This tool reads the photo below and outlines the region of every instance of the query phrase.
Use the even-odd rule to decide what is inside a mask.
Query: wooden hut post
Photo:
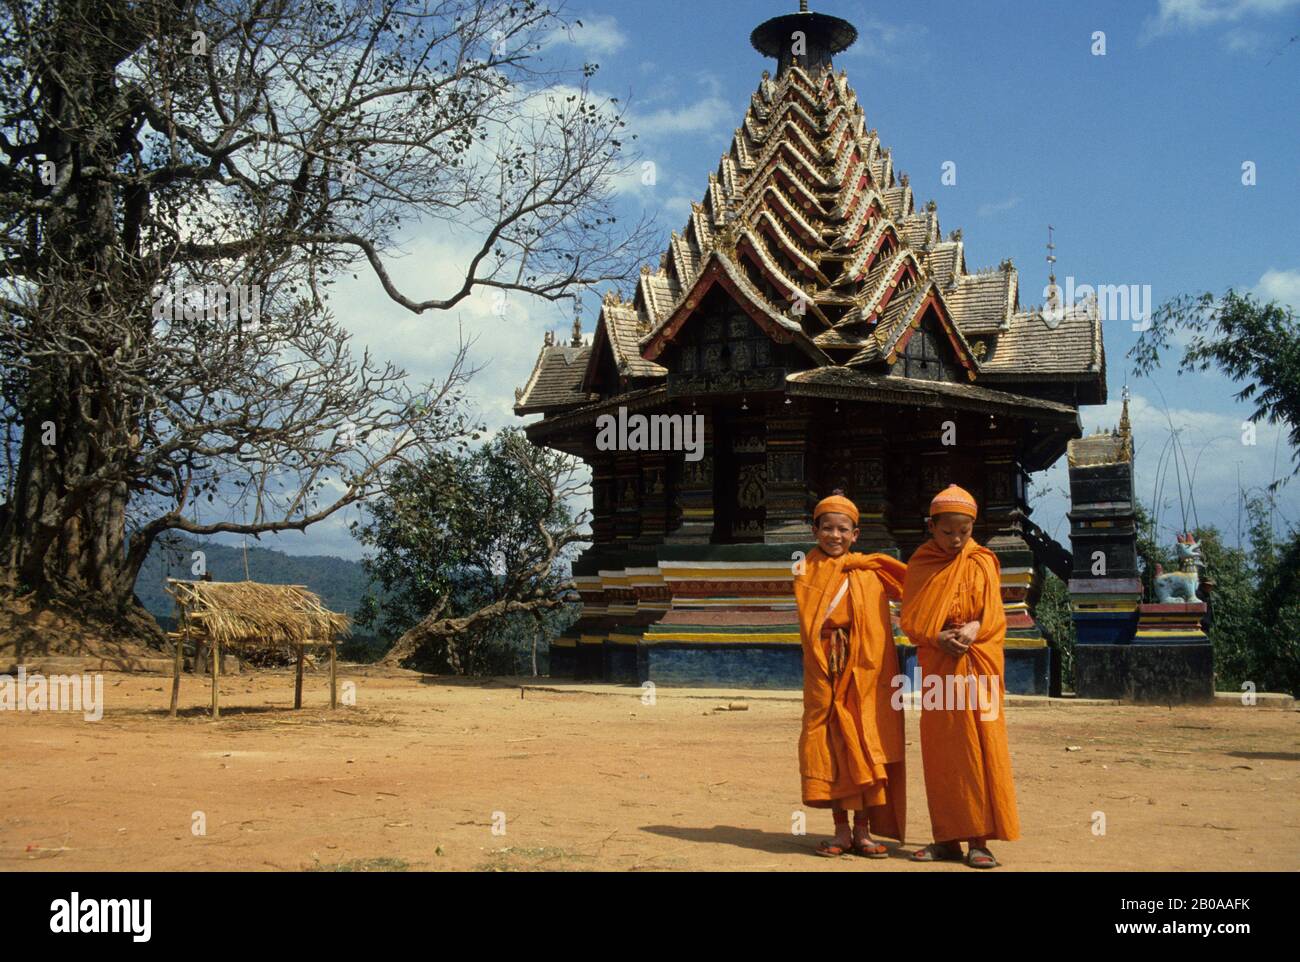
[[[330,683],[330,709],[333,710],[337,708],[337,646],[335,641],[331,636],[330,645],[330,663],[329,667]]]
[[[189,635],[189,624],[187,615],[178,598],[177,603],[178,620],[184,625],[183,631],[175,641],[174,670],[169,717],[173,718],[177,717],[181,670],[182,672],[183,653],[184,647]]]
[[[213,658],[212,675],[212,694],[211,703],[213,720],[217,720],[220,716],[218,678],[217,665],[221,656],[221,647],[219,638],[213,637],[210,646]]]
[[[295,689],[294,708],[301,709],[302,705],[302,696],[304,665],[305,642],[299,642],[297,649],[297,655]]]

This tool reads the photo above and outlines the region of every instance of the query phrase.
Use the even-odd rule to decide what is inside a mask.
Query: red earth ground
[[[222,719],[207,718],[208,681],[186,674],[179,720],[165,717],[172,681],[157,675],[106,673],[104,718],[50,712],[0,711],[0,868],[7,870],[292,870],[307,869],[520,870],[757,870],[966,872],[962,865],[817,858],[811,848],[831,829],[828,812],[807,811],[807,835],[794,835],[800,804],[795,748],[801,709],[798,692],[713,693],[659,688],[654,705],[643,704],[640,690],[556,683],[557,690],[521,689],[529,680],[476,682],[345,665],[340,678],[355,685],[355,705],[330,712],[324,676],[308,676],[303,711],[292,711],[292,674],[269,670],[222,677]],[[1006,708],[1023,839],[991,846],[1007,870],[1300,870],[1300,712],[1254,707],[1175,708],[1071,704],[1043,700]],[[908,712],[909,851],[929,840],[916,712]],[[743,703],[748,710],[714,710]]]

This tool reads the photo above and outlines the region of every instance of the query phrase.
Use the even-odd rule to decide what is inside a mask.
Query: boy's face
[[[944,513],[928,519],[928,531],[935,542],[948,556],[956,556],[972,536],[974,519],[962,514]]]
[[[818,517],[814,530],[818,545],[824,553],[831,557],[837,557],[847,552],[858,537],[859,529],[855,527],[849,517],[841,513],[827,512]]]

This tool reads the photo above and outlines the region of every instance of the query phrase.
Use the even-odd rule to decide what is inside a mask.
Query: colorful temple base
[[[1137,611],[1141,596],[1141,582],[1134,577],[1106,579],[1098,578],[1086,579],[1072,578],[1068,583],[1071,600],[1071,611],[1076,633],[1076,644],[1124,644],[1131,640],[1137,628]]]
[[[1055,655],[1055,651],[1046,645],[1020,648],[1012,647],[1009,638],[1005,653],[1003,684],[1006,692],[1011,694],[1050,695],[1050,681]],[[911,679],[910,683],[914,688],[918,669],[916,649],[912,644],[899,644],[897,648],[901,672]]]
[[[644,555],[629,554],[625,568],[615,566],[616,555],[607,550],[597,551],[574,564],[585,607],[579,623],[553,646],[551,676],[629,685],[650,682],[671,686],[801,690],[802,686],[802,650],[793,591],[793,564],[813,547],[812,543],[744,544],[740,545],[668,544],[656,547],[652,567]],[[1005,691],[1018,694],[1048,695],[1054,655],[1029,613],[1026,597],[1032,576],[1028,551],[1020,558],[1013,550],[1000,552],[1007,576],[1003,596],[1008,621]],[[915,649],[899,629],[896,602],[891,613],[901,670],[908,675],[916,666]]]
[[[1170,704],[1210,702],[1214,697],[1212,647],[1208,644],[1135,644],[1078,646],[1075,650],[1075,690],[1079,697],[1120,699],[1128,701]]]
[[[1208,637],[1202,629],[1201,624],[1207,613],[1208,607],[1205,602],[1194,603],[1144,604],[1139,606],[1136,632],[1133,638],[1133,644],[1175,645],[1180,644],[1205,645],[1209,643]]]
[[[645,632],[641,644],[639,681],[688,687],[802,688],[802,653],[793,588],[794,565],[798,557],[812,549],[811,543],[733,545],[671,544],[658,548],[658,566],[670,598],[670,606]]]

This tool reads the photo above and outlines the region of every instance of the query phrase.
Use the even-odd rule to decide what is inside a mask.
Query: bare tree
[[[448,311],[480,287],[559,300],[601,280],[626,278],[648,249],[648,224],[616,225],[611,180],[626,169],[620,105],[589,90],[593,64],[568,72],[545,63],[545,40],[568,26],[558,14],[530,0],[215,0],[0,0],[0,405],[5,427],[4,505],[0,507],[0,587],[40,598],[97,596],[118,610],[130,605],[135,577],[154,539],[165,531],[261,533],[303,528],[364,497],[413,445],[436,445],[468,430],[456,402],[469,374],[463,348],[443,384],[410,390],[400,370],[351,355],[346,332],[328,311],[329,285],[346,271],[371,271],[390,299],[414,312]],[[405,223],[446,233],[467,250],[462,276],[445,291],[402,291],[388,271]]]

